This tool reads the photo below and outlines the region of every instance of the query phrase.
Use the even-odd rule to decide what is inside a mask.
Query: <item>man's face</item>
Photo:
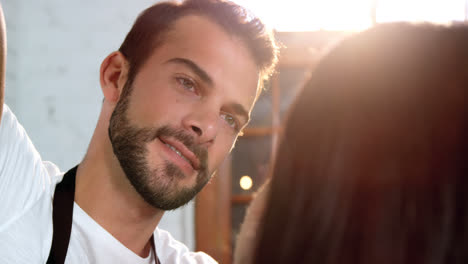
[[[130,89],[130,93],[123,93],[115,108],[110,121],[109,132],[114,152],[130,182],[144,199],[154,207],[165,210],[175,209],[191,200],[203,187],[231,149],[241,129],[247,124],[256,93],[258,82],[259,72],[248,50],[240,40],[227,34],[216,24],[204,17],[196,16],[187,16],[177,20],[172,29],[165,37],[164,43],[155,49],[136,75],[133,83],[127,83],[124,89]]]

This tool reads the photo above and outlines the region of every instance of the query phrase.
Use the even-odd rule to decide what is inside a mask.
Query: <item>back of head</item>
[[[172,1],[162,2],[156,4],[143,11],[139,16],[119,49],[129,61],[129,79],[132,80],[142,65],[151,54],[153,50],[163,43],[167,32],[171,30],[175,22],[182,17],[189,15],[199,15],[204,16],[212,20],[223,28],[226,32],[239,39],[246,45],[259,69],[262,79],[267,79],[272,72],[277,61],[278,51],[278,46],[273,37],[272,31],[268,30],[262,22],[247,10],[231,2],[223,0],[185,0],[180,3]]]
[[[348,263],[467,263],[468,255],[465,247],[468,243],[468,144],[466,137],[468,130],[468,26],[438,26],[426,24],[415,25],[399,23],[382,25],[355,35],[344,41],[323,58],[291,109],[275,164],[269,201],[263,217],[263,227],[253,263]]]

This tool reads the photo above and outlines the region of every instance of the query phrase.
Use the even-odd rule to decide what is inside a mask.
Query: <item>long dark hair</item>
[[[319,64],[291,109],[275,162],[270,196],[263,217],[260,234],[253,264],[270,263],[367,264],[404,263],[468,263],[468,26],[438,26],[426,24],[412,25],[404,22],[379,26],[352,36],[333,49]]]

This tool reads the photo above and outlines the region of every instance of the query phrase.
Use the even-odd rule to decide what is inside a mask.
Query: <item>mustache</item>
[[[170,127],[166,125],[157,129],[153,129],[146,141],[149,142],[154,140],[159,137],[171,137],[179,141],[183,144],[199,159],[200,163],[200,170],[204,170],[207,168],[208,152],[206,148],[196,144],[195,139],[193,136],[182,129],[178,129]]]

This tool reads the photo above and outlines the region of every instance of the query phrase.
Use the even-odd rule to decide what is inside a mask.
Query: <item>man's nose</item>
[[[196,141],[200,144],[212,144],[218,133],[220,123],[219,122],[219,112],[214,107],[210,107],[207,103],[202,106],[198,107],[184,118],[182,122],[185,129],[189,131],[196,137]]]

